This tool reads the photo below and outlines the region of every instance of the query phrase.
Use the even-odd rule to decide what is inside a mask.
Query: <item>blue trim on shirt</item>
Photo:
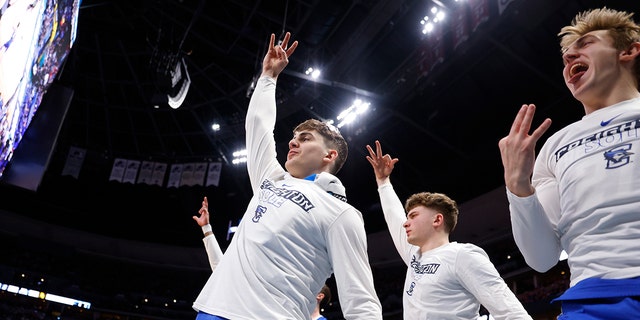
[[[213,315],[200,311],[199,311],[196,317],[196,320],[231,320],[229,319]]]
[[[565,291],[561,296],[551,301],[578,300],[584,299],[603,298],[626,297],[640,296],[640,277],[625,279],[612,279],[590,278],[581,281],[574,286]]]

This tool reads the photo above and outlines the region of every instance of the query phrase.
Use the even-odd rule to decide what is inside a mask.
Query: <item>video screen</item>
[[[75,40],[79,9],[81,0],[0,0],[0,151],[0,178],[13,157],[40,106],[43,97],[55,79]]]

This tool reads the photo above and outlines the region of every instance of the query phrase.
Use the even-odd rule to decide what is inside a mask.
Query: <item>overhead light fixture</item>
[[[337,126],[339,128],[347,124],[354,122],[357,118],[359,116],[367,111],[371,103],[363,101],[360,99],[356,99],[348,108],[343,111],[337,116],[337,120],[340,121]]]
[[[309,67],[305,72],[306,75],[311,76],[311,78],[315,80],[316,79],[320,77],[321,71],[312,67]]]
[[[433,1],[436,5],[431,8],[429,14],[424,16],[419,23],[423,26],[422,29],[422,33],[427,34],[433,31],[435,27],[435,25],[444,21],[446,17],[445,7],[442,3],[438,1]]]
[[[247,159],[247,150],[245,149],[241,150],[240,150],[233,153],[233,157],[232,164],[238,165],[236,164],[246,163]]]

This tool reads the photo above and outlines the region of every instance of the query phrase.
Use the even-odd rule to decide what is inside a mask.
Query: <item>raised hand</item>
[[[511,127],[509,134],[499,141],[499,147],[503,164],[505,184],[508,190],[520,197],[528,196],[534,193],[535,190],[531,184],[531,178],[535,161],[535,147],[537,142],[551,125],[551,120],[546,118],[543,123],[530,134],[529,133],[536,108],[534,104],[525,104],[520,109]]]
[[[205,196],[202,201],[202,205],[198,212],[200,216],[195,216],[195,215],[192,217],[197,223],[200,227],[209,224],[208,198]]]
[[[270,40],[267,52],[263,60],[262,74],[273,78],[277,78],[287,65],[289,61],[288,59],[294,52],[298,45],[298,41],[294,41],[289,47],[288,45],[291,36],[290,32],[287,31],[281,44],[277,45],[275,43],[275,34],[271,34]]]
[[[366,157],[368,161],[373,167],[375,176],[379,186],[384,183],[388,180],[390,175],[393,170],[395,165],[399,160],[398,158],[393,158],[388,154],[383,155],[380,142],[377,139],[375,142],[376,147],[376,151],[374,152],[371,146],[367,145],[366,147],[369,153]]]

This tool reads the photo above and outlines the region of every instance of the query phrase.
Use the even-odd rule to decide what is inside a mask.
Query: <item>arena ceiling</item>
[[[538,104],[537,123],[547,116],[553,119],[552,132],[580,118],[584,111],[565,88],[561,75],[562,64],[556,34],[578,11],[601,6],[637,11],[640,7],[636,2],[583,0],[439,1],[453,17],[440,26],[440,35],[422,35],[419,22],[435,2],[423,0],[321,0],[257,1],[153,0],[130,1],[82,0],[76,41],[56,81],[75,91],[47,171],[37,193],[2,185],[3,209],[58,224],[115,237],[179,245],[201,246],[201,235],[191,218],[197,211],[203,196],[209,197],[216,232],[224,247],[227,227],[238,222],[252,194],[244,166],[232,164],[232,153],[244,147],[244,119],[253,81],[258,74],[269,36],[289,31],[300,44],[284,74],[278,80],[278,120],[275,131],[279,156],[283,161],[293,126],[308,118],[332,119],[355,98],[368,100],[372,108],[357,121],[340,129],[350,144],[349,161],[338,175],[346,186],[349,202],[362,211],[368,233],[385,230],[372,170],[365,158],[365,145],[381,140],[384,150],[401,159],[391,179],[402,199],[417,191],[445,192],[464,206],[455,240],[476,242],[511,232],[500,188],[504,185],[497,141],[507,133],[515,113],[524,102]],[[109,181],[115,159],[150,161],[170,164],[220,162],[222,167],[219,185],[171,187]],[[174,66],[183,61],[191,83],[180,107],[174,110],[166,103],[167,87],[163,71]],[[71,147],[87,150],[78,178],[60,174]],[[323,69],[319,81],[313,81],[303,73],[309,65]],[[493,195],[491,200],[471,201],[487,194]],[[218,132],[209,127],[214,121],[222,126]]]

